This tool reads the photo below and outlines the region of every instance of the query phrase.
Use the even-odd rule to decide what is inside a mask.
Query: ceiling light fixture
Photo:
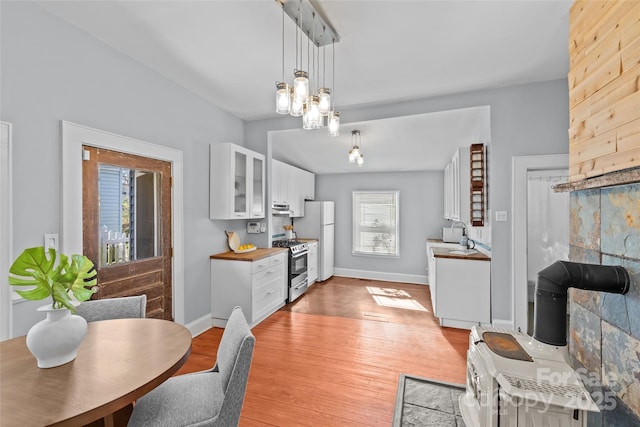
[[[350,149],[348,153],[348,159],[350,164],[357,164],[358,167],[361,167],[363,165],[364,161],[363,155],[361,151],[361,134],[360,130],[352,130],[351,135],[352,133],[351,140],[351,145]]]
[[[335,91],[335,43],[339,41],[338,35],[317,12],[309,0],[290,1],[282,0],[275,0],[281,5],[283,14],[282,29],[282,81],[276,83],[276,113],[281,114],[289,114],[296,117],[302,116],[303,129],[314,129],[325,126],[325,116],[329,136],[339,136],[339,114],[335,109],[334,103]],[[284,12],[296,23],[296,35],[294,80],[292,85],[287,84],[284,80],[285,57],[284,26]],[[324,46],[332,42],[333,65],[333,89],[326,86],[326,54]],[[303,52],[302,34],[307,35],[307,71],[304,71],[302,62]],[[322,68],[320,64],[320,50],[322,46]],[[321,67],[323,75],[321,80],[320,75]],[[313,54],[313,66],[310,58]]]
[[[289,86],[284,80],[285,61],[284,56],[285,58],[284,32],[285,12],[283,4],[282,9],[282,81],[276,83],[276,113],[281,114],[290,114],[291,110],[291,100]]]
[[[335,95],[331,99],[331,106],[330,111],[328,117],[328,132],[329,136],[334,137],[339,136],[340,118],[339,112],[335,111],[334,103]],[[333,58],[332,63],[333,68],[332,79],[332,86],[335,91],[335,40],[332,40],[332,54]]]

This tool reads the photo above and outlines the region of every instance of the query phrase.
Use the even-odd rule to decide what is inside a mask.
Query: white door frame
[[[12,205],[11,162],[12,124],[0,121],[0,276],[3,280],[0,280],[0,341],[8,339],[12,337],[12,293],[10,287],[5,281],[9,274],[10,263],[12,262]]]
[[[569,165],[569,159],[568,154],[559,154],[557,155],[519,156],[512,157],[512,210],[513,214],[512,229],[511,261],[512,281],[512,316],[515,330],[527,331],[527,206],[527,176],[529,171],[544,170],[567,169]]]
[[[173,265],[172,272],[173,310],[175,322],[184,325],[184,277],[183,202],[183,153],[178,150],[87,127],[62,120],[62,162],[61,249],[65,254],[82,253],[83,243],[82,226],[83,222],[82,209],[82,146],[87,145],[170,162],[172,166],[172,227]]]

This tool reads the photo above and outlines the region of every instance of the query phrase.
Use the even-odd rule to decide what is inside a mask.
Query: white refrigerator
[[[298,238],[313,238],[318,239],[318,280],[322,281],[326,280],[332,276],[334,272],[334,227],[335,205],[333,201],[306,201],[305,206],[304,217],[294,219],[294,229]]]

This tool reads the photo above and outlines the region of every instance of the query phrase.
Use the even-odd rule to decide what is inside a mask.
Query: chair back
[[[224,400],[218,417],[223,420],[238,420],[242,408],[255,342],[255,338],[248,325],[240,307],[235,307],[232,312],[226,324],[217,353],[217,369],[220,375],[220,381],[224,395]]]
[[[133,318],[144,318],[146,314],[146,302],[147,298],[145,294],[138,296],[116,298],[110,298],[86,301],[80,304],[77,308],[77,314],[84,318],[89,322],[112,319]]]

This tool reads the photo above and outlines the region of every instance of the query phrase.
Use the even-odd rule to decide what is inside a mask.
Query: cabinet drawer
[[[282,278],[281,276],[275,277],[263,284],[253,289],[252,307],[254,315],[254,318],[258,318],[263,314],[263,310],[268,309],[274,305],[284,300],[282,293],[283,291]]]
[[[257,288],[274,279],[275,277],[282,281],[282,270],[276,266],[264,269],[252,275],[252,288],[254,292]]]
[[[265,258],[252,262],[252,273],[254,274],[262,271],[270,267],[274,267],[282,264],[284,260],[285,255],[284,253]]]

